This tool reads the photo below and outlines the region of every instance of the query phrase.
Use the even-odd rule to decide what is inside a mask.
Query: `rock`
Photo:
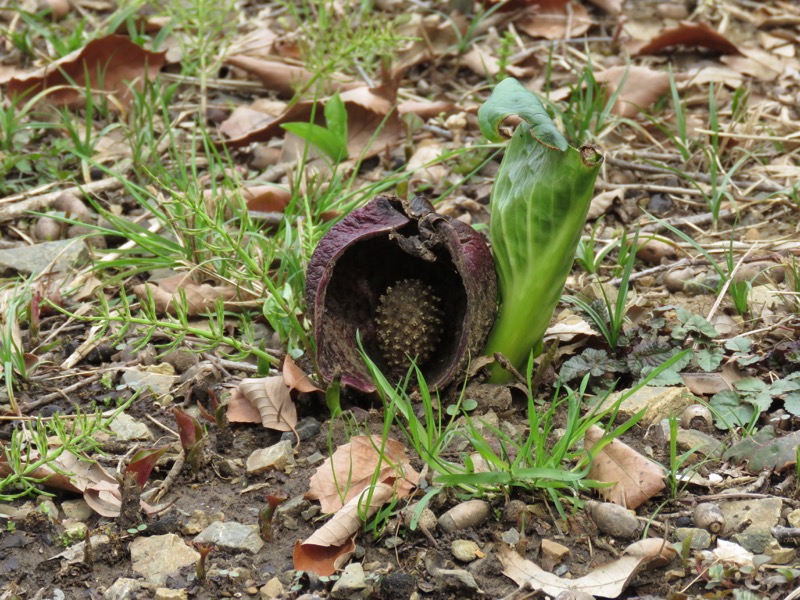
[[[555,564],[560,563],[566,556],[570,554],[570,549],[563,545],[548,539],[542,539],[541,546],[542,555]]]
[[[174,534],[166,534],[158,536],[140,537],[133,540],[130,545],[131,560],[133,570],[145,577],[148,582],[154,585],[164,585],[168,576],[176,574],[182,568],[195,565],[200,558],[200,554],[183,541],[180,537]]]
[[[90,518],[92,514],[92,510],[83,499],[79,499],[75,500],[66,500],[61,503],[61,508],[66,518],[75,520],[76,521],[84,521]]]
[[[153,435],[148,426],[125,413],[121,413],[110,423],[109,427],[119,441],[146,440],[153,440]],[[108,416],[113,413],[109,412],[103,415]]]
[[[267,471],[277,470],[289,473],[293,470],[296,465],[292,443],[287,440],[283,440],[267,448],[258,449],[251,453],[246,462],[246,466],[248,475],[253,475]]]
[[[171,365],[177,373],[181,374],[185,372],[190,368],[194,366],[200,361],[197,353],[188,350],[176,349],[164,356],[163,361]]]
[[[766,536],[745,537],[744,541],[762,549],[754,550],[740,541],[736,543],[758,553],[763,552],[763,548],[772,536],[770,530],[777,525],[780,519],[783,504],[780,498],[765,498],[720,502],[719,506],[725,518],[726,527],[723,535],[728,536],[735,532],[741,534],[759,532],[765,532]],[[745,529],[741,528],[749,521]]]
[[[393,549],[401,546],[404,542],[403,538],[396,536],[390,536],[385,538],[383,544],[388,549]]]
[[[686,407],[694,403],[695,399],[687,387],[663,387],[645,386],[633,394],[629,395],[620,405],[618,420],[625,420],[630,418],[641,410],[646,409],[645,413],[641,420],[641,425],[653,425],[670,416],[679,416]],[[600,411],[610,408],[623,394],[628,393],[623,391],[610,394],[600,407]]]
[[[50,521],[54,523],[58,520],[59,514],[59,509],[51,499],[47,498],[42,499],[38,500],[37,510],[46,516]]]
[[[177,376],[133,368],[124,368],[121,381],[134,391],[141,389],[149,389],[154,395],[161,396],[168,394],[177,379]]]
[[[711,547],[712,541],[712,537],[710,533],[704,529],[689,527],[680,527],[675,529],[675,536],[678,541],[682,542],[691,536],[690,548],[695,549],[707,549]]]
[[[104,600],[133,600],[139,591],[144,587],[141,581],[130,578],[119,578],[107,589],[103,595]]]
[[[439,519],[439,525],[444,531],[449,533],[477,526],[489,517],[490,507],[488,503],[482,500],[470,500],[457,505],[446,512]]]
[[[224,521],[224,513],[220,512],[209,514],[199,510],[194,510],[190,516],[189,521],[182,527],[183,533],[190,535],[195,535],[201,532],[214,522],[219,522]]]
[[[312,438],[318,434],[321,428],[321,423],[312,417],[306,417],[296,424],[295,429],[300,438],[300,441],[306,441]],[[294,432],[284,432],[281,436],[280,441],[287,441],[293,445],[297,443]]]
[[[688,451],[693,449],[698,453],[711,458],[719,458],[726,449],[725,444],[712,436],[696,429],[684,429],[678,428],[676,443],[680,451]]]
[[[597,526],[599,530],[613,537],[621,539],[632,539],[638,537],[641,530],[640,523],[634,514],[622,506],[608,502],[587,501],[585,506],[588,513]]]
[[[331,592],[331,597],[338,600],[346,600],[351,598],[355,600],[366,598],[370,591],[366,582],[364,570],[361,563],[350,563],[344,570],[334,585]]]
[[[416,578],[410,574],[398,572],[391,572],[381,579],[380,586],[380,597],[384,600],[408,600],[414,592],[416,587]]]
[[[283,502],[276,508],[275,513],[276,517],[284,518],[288,516],[298,516],[310,506],[310,502],[301,494]]]
[[[210,543],[220,548],[236,552],[245,551],[255,555],[264,545],[264,541],[260,537],[257,531],[252,527],[235,522],[214,522],[195,538],[193,542]]]
[[[800,528],[800,509],[795,509],[790,512],[787,517],[787,521],[791,527]]]
[[[797,551],[793,548],[784,548],[775,540],[771,540],[765,549],[764,554],[770,557],[770,562],[774,564],[783,565],[796,564]]]
[[[81,240],[68,240],[42,242],[31,246],[25,246],[0,250],[0,274],[10,272],[15,274],[38,275],[47,270],[54,272],[62,272],[67,270],[74,264],[87,257],[86,244]]]
[[[154,600],[188,600],[188,591],[185,589],[158,588],[155,593]]]
[[[482,554],[478,544],[469,540],[454,540],[451,544],[451,552],[456,559],[462,562],[471,562],[479,558]]]
[[[88,526],[83,522],[70,519],[65,519],[62,523],[64,530],[64,535],[73,541],[78,541],[84,539],[88,530]]]
[[[461,569],[439,569],[433,574],[437,584],[440,589],[456,590],[464,592],[477,593],[483,595],[483,591],[478,586],[473,576],[468,571]]]
[[[263,586],[259,590],[261,600],[272,600],[283,597],[284,592],[284,587],[280,580],[276,577],[273,577]]]
[[[746,531],[734,534],[729,539],[744,548],[755,554],[764,554],[767,548],[774,539],[770,531],[762,529],[752,529],[748,528]]]

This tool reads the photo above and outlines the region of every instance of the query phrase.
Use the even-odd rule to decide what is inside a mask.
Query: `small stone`
[[[381,579],[380,588],[380,597],[386,600],[408,600],[414,592],[416,587],[416,578],[410,574],[397,572],[391,572]]]
[[[384,541],[384,546],[389,549],[393,549],[398,547],[404,543],[403,539],[397,536],[389,536]]]
[[[755,499],[720,502],[719,506],[725,518],[726,527],[724,535],[728,535],[735,530],[740,533],[758,531],[766,531],[771,538],[770,529],[776,526],[780,520],[783,504],[781,498],[767,498],[763,499]],[[740,530],[745,523],[749,523],[744,530]]]
[[[564,545],[548,539],[542,539],[541,546],[542,555],[551,561],[555,564],[560,563],[566,556],[570,554],[570,549]]]
[[[284,593],[284,587],[280,580],[276,577],[274,577],[259,589],[261,600],[273,600],[282,597]]]
[[[149,389],[151,393],[160,396],[168,394],[176,381],[177,377],[173,375],[143,371],[136,368],[127,368],[123,369],[122,382],[128,386],[131,390]]]
[[[163,359],[164,363],[170,364],[177,373],[181,374],[185,372],[190,368],[196,365],[200,361],[197,353],[188,350],[176,349],[164,356]]]
[[[771,534],[768,530],[758,529],[753,530],[749,529],[733,535],[729,538],[737,544],[755,554],[764,554],[771,541],[775,541]]]
[[[289,473],[293,470],[296,465],[294,457],[294,452],[292,444],[287,440],[283,440],[267,448],[262,449],[258,449],[251,453],[246,462],[246,466],[248,475],[253,475],[267,471],[277,470]]]
[[[66,519],[61,523],[64,528],[64,533],[70,540],[75,541],[84,539],[88,530],[88,526],[83,521],[75,521],[70,519]]]
[[[361,563],[350,563],[344,570],[334,585],[331,592],[331,597],[337,600],[358,599],[366,598],[369,592],[365,577],[365,574]]]
[[[319,514],[321,511],[321,507],[318,505],[313,505],[301,513],[301,516],[304,520],[309,521]]]
[[[108,426],[118,441],[149,440],[153,439],[153,435],[148,426],[125,413],[120,413]],[[107,412],[103,416],[110,416],[111,412]]]
[[[155,600],[188,600],[188,593],[186,589],[178,589],[162,588],[158,588],[155,592]]]
[[[275,516],[282,518],[288,516],[299,516],[303,511],[307,509],[310,504],[310,502],[301,494],[285,501],[278,506],[275,511]]]
[[[195,535],[201,532],[214,522],[219,522],[224,521],[224,513],[220,512],[211,514],[206,513],[200,510],[194,510],[191,514],[189,519],[182,529],[183,533],[190,535]]]
[[[37,508],[38,511],[47,516],[47,517],[51,522],[55,522],[58,518],[59,514],[59,509],[51,499],[47,498],[43,498],[37,502],[39,502]]]
[[[295,428],[301,442],[309,440],[318,434],[321,428],[321,423],[312,417],[307,417],[298,422]],[[287,441],[291,444],[294,445],[298,442],[293,431],[282,433],[280,440],[283,441]]]
[[[768,556],[770,556],[770,562],[774,564],[783,565],[796,564],[797,552],[794,548],[783,548],[777,541],[773,539],[768,544],[764,552]]]
[[[451,544],[451,552],[456,559],[462,562],[471,562],[479,558],[482,554],[478,544],[469,540],[454,540]]]
[[[795,509],[790,512],[787,517],[788,522],[790,526],[796,528],[800,528],[800,509]]]
[[[514,528],[508,530],[503,532],[501,536],[502,541],[511,546],[515,546],[519,542],[521,538],[520,534],[518,530]]]
[[[689,389],[683,386],[677,387],[665,387],[645,386],[636,392],[630,395],[620,404],[618,419],[623,420],[630,418],[645,408],[645,413],[641,420],[642,425],[653,425],[665,418],[680,415],[685,408],[692,404],[695,400]],[[610,408],[626,391],[610,394],[599,409]]]
[[[92,514],[92,510],[83,499],[78,499],[74,500],[66,500],[61,503],[61,508],[66,518],[75,520],[76,521],[84,521],[90,518]]]
[[[489,517],[490,512],[490,508],[488,503],[482,500],[470,500],[457,505],[446,512],[439,519],[439,526],[445,531],[449,533],[477,526]]]
[[[684,451],[693,450],[706,457],[713,458],[719,458],[726,449],[725,444],[712,436],[696,429],[683,429],[679,428],[677,434],[676,442],[679,450]]]
[[[107,589],[103,595],[104,600],[133,600],[136,596],[137,592],[143,588],[142,582],[138,580],[130,578],[119,578]]]
[[[176,574],[179,570],[190,565],[195,566],[201,555],[188,545],[178,536],[174,534],[167,534],[159,536],[138,537],[130,543],[131,563],[133,570],[146,578],[149,583],[156,585],[164,585],[168,576]]]
[[[440,588],[452,590],[466,591],[476,593],[483,594],[471,573],[462,569],[438,569],[434,574],[437,584]]]
[[[222,549],[233,551],[243,551],[255,554],[265,545],[255,528],[236,522],[214,522],[194,539],[194,543],[210,543]]]
[[[590,516],[597,526],[599,530],[613,537],[623,539],[632,539],[637,537],[641,531],[641,527],[639,521],[633,513],[622,506],[608,502],[587,501],[585,506]]]
[[[675,529],[675,536],[678,541],[683,542],[691,536],[690,548],[695,549],[707,549],[711,547],[712,541],[712,537],[710,533],[704,529],[700,528],[684,527],[680,527]]]

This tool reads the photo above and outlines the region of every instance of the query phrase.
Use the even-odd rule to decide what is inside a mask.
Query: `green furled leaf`
[[[718,429],[727,430],[732,426],[740,426],[747,425],[752,418],[755,412],[755,408],[751,405],[742,403],[738,393],[731,391],[724,391],[716,394],[710,400],[709,405],[715,416],[715,425]]]
[[[478,112],[478,120],[481,131],[488,140],[495,142],[503,141],[503,137],[498,129],[505,118],[516,114],[531,126],[525,133],[531,136],[550,149],[556,149],[563,152],[569,147],[567,141],[555,126],[551,118],[539,99],[514,78],[506,78],[497,85],[488,100],[480,108]]]

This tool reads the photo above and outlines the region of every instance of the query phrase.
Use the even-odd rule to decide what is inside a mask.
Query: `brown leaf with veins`
[[[84,47],[44,67],[26,75],[12,78],[6,82],[8,96],[14,98],[23,97],[27,99],[45,90],[49,90],[46,101],[59,106],[78,108],[84,106],[86,89],[90,87],[93,91],[111,94],[117,100],[109,102],[110,108],[115,109],[128,105],[133,97],[132,89],[141,90],[145,79],[154,80],[164,63],[166,52],[156,53],[150,52],[137,45],[126,36],[118,35],[109,35],[90,42]]]
[[[393,109],[396,97],[396,90],[388,85],[372,89],[363,86],[342,92],[340,96],[345,105],[348,117],[348,151],[351,158],[367,158],[382,152],[386,147],[395,143],[402,133],[402,124],[398,112]],[[280,124],[292,122],[309,123],[313,109],[316,124],[325,127],[323,101],[302,101],[291,106],[275,119],[248,132],[243,132],[237,137],[220,142],[220,145],[232,148],[240,147],[255,142],[264,142],[276,137],[283,137],[287,134]],[[220,125],[220,131],[225,132],[227,121]]]
[[[347,502],[358,495],[375,481],[384,482],[390,479],[396,480],[397,498],[405,498],[418,483],[419,475],[411,466],[404,447],[399,441],[388,438],[383,446],[380,436],[353,436],[349,443],[341,446],[320,466],[310,480],[310,489],[305,498],[319,500],[323,512],[328,513],[336,512]],[[375,479],[375,471],[380,469],[379,475]]]
[[[280,431],[289,431],[294,432],[298,440],[295,430],[297,419],[296,407],[291,398],[289,389],[282,375],[278,375],[257,379],[243,379],[238,386],[239,392],[245,396],[258,411],[261,417],[261,422],[264,427]]]
[[[283,376],[285,384],[292,390],[297,390],[304,393],[321,392],[322,390],[311,380],[310,376],[300,369],[288,354],[284,360],[283,371]]]
[[[608,96],[613,95],[622,84],[622,88],[612,109],[612,113],[623,117],[630,118],[636,116],[641,110],[648,109],[659,97],[670,89],[670,79],[668,73],[640,66],[616,66],[595,74],[595,78],[599,83],[604,83]]]
[[[296,90],[300,89],[313,80],[314,75],[302,66],[295,66],[276,60],[269,60],[243,55],[234,55],[226,58],[225,62],[230,65],[241,69],[258,78],[267,89],[277,92],[280,97],[292,97]],[[349,81],[338,81],[333,78],[327,81],[333,91],[342,91],[360,86],[357,82]]]
[[[364,489],[343,506],[329,521],[303,542],[296,542],[293,557],[295,570],[311,571],[320,576],[329,576],[346,563],[355,551],[354,537],[365,521],[375,513],[378,508],[390,500],[395,494],[394,486],[383,483],[377,484]]]
[[[184,273],[134,286],[133,293],[142,300],[146,300],[149,293],[152,297],[157,313],[176,315],[175,305],[185,294],[187,312],[190,317],[197,316],[213,310],[217,299],[222,299],[226,310],[236,311],[253,304],[254,299],[253,295],[229,285],[214,285],[207,283],[199,284],[192,280],[190,275]]]
[[[592,21],[585,7],[578,3],[570,0],[534,0],[529,2],[533,10],[514,23],[516,27],[532,37],[553,40],[563,39],[583,35],[592,26]]]
[[[697,23],[682,21],[677,27],[665,29],[658,35],[646,43],[636,43],[637,48],[629,48],[633,55],[640,55],[655,54],[672,47],[681,46],[692,48],[705,48],[719,54],[741,54],[737,46],[704,22]]]
[[[588,477],[599,482],[614,483],[613,487],[599,487],[599,492],[605,499],[633,510],[661,491],[665,486],[663,469],[624,443],[614,439],[597,454],[592,462]],[[588,452],[605,434],[602,428],[594,425],[585,434],[585,447]]]

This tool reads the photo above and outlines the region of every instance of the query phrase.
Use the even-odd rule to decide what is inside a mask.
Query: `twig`
[[[76,186],[39,195],[29,197],[24,194],[18,194],[0,199],[0,221],[13,220],[25,216],[32,211],[39,211],[52,205],[58,197],[65,193],[69,193],[79,196],[118,189],[124,185],[120,177],[111,177],[80,186]]]
[[[800,528],[794,527],[788,527],[778,526],[771,529],[771,532],[774,538],[779,542],[790,542],[796,544],[800,544]]]
[[[59,398],[63,398],[65,394],[70,393],[89,385],[102,378],[100,374],[94,374],[72,385],[41,397],[37,400],[26,404],[21,407],[22,412],[29,412],[35,410],[52,402]]]
[[[179,475],[185,463],[185,451],[181,451],[167,476],[157,488],[154,489],[158,490],[148,500],[151,504],[156,504],[167,494]]]

